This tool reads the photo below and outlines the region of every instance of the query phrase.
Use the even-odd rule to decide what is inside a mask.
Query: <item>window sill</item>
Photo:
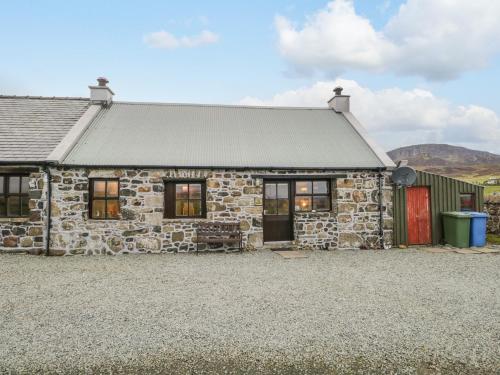
[[[310,215],[323,216],[335,214],[335,211],[318,211],[314,212],[310,211],[296,211],[295,210],[294,215]]]
[[[30,218],[28,217],[0,217],[0,223],[25,223],[30,221]]]
[[[168,222],[178,221],[182,222],[191,221],[200,221],[209,220],[205,217],[187,217],[169,218],[165,218],[164,216],[163,221]]]
[[[123,220],[121,218],[111,219],[101,219],[89,218],[85,221],[90,222],[106,222],[110,221],[114,222]]]

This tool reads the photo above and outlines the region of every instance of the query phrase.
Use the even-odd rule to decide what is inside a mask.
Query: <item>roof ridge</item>
[[[46,96],[42,96],[20,95],[1,95],[0,93],[0,99],[33,99],[54,100],[81,100],[88,101],[91,99],[84,97],[63,97],[51,96],[53,97]]]
[[[176,103],[154,102],[146,102],[124,101],[113,101],[113,104],[139,105],[146,105],[169,106],[182,106],[205,107],[213,107],[236,108],[267,109],[282,109],[286,110],[290,109],[325,110],[332,110],[328,107],[311,107],[277,106],[270,106],[258,105],[254,106],[250,105],[226,104],[220,104],[198,103]]]

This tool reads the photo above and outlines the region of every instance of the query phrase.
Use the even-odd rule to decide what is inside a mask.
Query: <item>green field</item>
[[[493,195],[495,192],[499,194],[500,194],[500,186],[496,185],[498,186],[485,186],[485,188],[484,193],[485,197],[489,195]]]

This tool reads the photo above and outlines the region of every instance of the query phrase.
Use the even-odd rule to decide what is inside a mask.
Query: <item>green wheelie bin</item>
[[[455,247],[461,248],[465,248],[469,247],[470,231],[471,214],[467,212],[443,212],[442,215],[443,219],[444,239],[445,243]]]

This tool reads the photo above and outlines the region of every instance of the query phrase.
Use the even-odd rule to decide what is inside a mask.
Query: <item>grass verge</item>
[[[492,244],[500,245],[500,235],[491,234],[487,234],[487,242],[488,242]]]

